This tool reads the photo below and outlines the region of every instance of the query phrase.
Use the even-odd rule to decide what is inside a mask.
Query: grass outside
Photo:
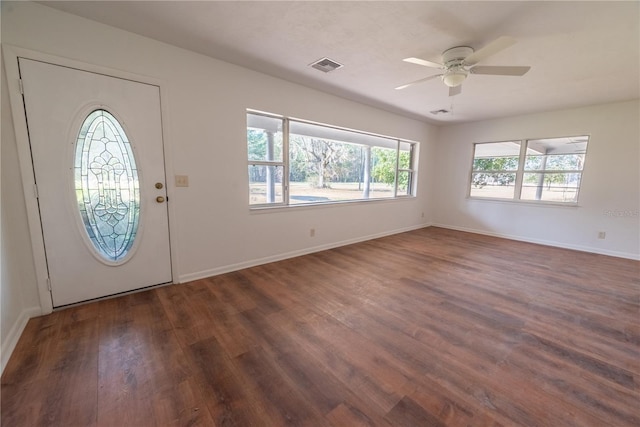
[[[316,188],[306,182],[290,182],[290,204],[317,203],[335,201],[362,200],[364,186],[362,183],[350,182],[329,183],[330,188]],[[266,183],[250,183],[250,204],[262,204],[267,203],[266,196]],[[388,184],[376,183],[370,184],[369,198],[389,198],[393,197],[393,186]],[[276,202],[282,202],[282,187],[280,183],[276,183]]]
[[[577,195],[577,188],[557,187],[551,186],[550,188],[544,185],[540,201],[557,202],[575,202]],[[513,199],[515,187],[512,185],[510,186],[485,186],[481,188],[471,187],[471,197]],[[536,195],[537,187],[533,186],[523,186],[520,200],[537,200]]]

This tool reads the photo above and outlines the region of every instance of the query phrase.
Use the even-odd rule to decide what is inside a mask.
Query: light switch
[[[178,187],[188,187],[189,185],[189,179],[187,175],[175,175],[175,186]]]

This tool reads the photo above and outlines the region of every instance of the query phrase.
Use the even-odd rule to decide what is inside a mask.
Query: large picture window
[[[589,136],[534,139],[524,141],[512,141],[475,144],[469,196],[471,197],[566,203],[573,204],[577,203]]]
[[[254,206],[295,205],[378,199],[390,199],[414,195],[415,160],[414,156],[416,143],[372,134],[255,112],[247,112],[247,132],[250,205]]]

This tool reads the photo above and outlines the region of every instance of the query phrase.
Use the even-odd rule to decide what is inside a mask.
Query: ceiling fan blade
[[[511,46],[516,43],[516,39],[508,36],[502,36],[485,46],[466,57],[464,61],[466,65],[473,65],[493,55],[498,52]]]
[[[460,85],[453,87],[449,87],[449,96],[451,97],[460,94],[462,91],[462,85]]]
[[[444,68],[444,65],[430,61],[412,57],[408,58],[403,59],[403,61],[411,63],[428,67],[437,68]]]
[[[476,66],[469,69],[470,73],[475,74],[495,75],[512,76],[521,76],[525,74],[529,71],[531,67],[527,66]]]
[[[441,74],[437,74],[439,75],[434,75],[421,79],[412,82],[404,85],[399,86],[394,89],[399,90],[412,86],[441,76]]]

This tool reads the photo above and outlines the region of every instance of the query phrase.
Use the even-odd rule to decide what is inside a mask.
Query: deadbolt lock
[[[161,189],[163,188],[163,184],[159,182],[155,184],[155,188],[157,189]]]

